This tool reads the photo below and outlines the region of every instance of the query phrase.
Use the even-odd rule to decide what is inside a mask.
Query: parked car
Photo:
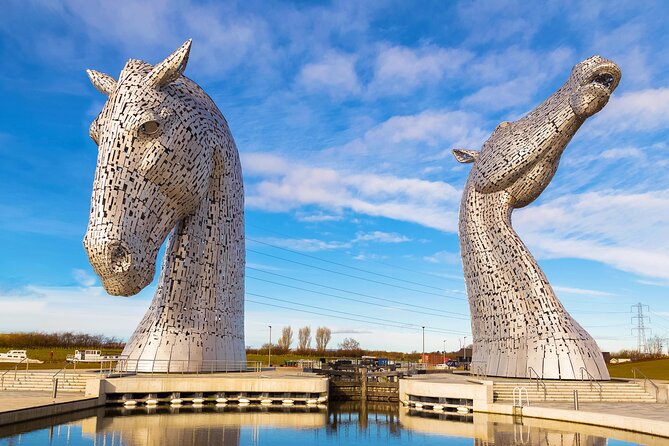
[[[448,368],[453,369],[460,367],[461,363],[457,361],[452,360],[447,362],[446,365]]]

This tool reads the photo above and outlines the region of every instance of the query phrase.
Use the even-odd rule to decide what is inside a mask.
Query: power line
[[[378,308],[379,305],[371,302],[367,302],[359,299],[350,298],[308,289],[291,285],[281,283],[247,275],[246,277],[255,280],[261,281],[272,284],[295,289],[300,290],[344,300],[356,302],[374,306]],[[469,320],[469,317],[458,317],[426,312],[405,308],[382,306],[382,308],[385,308],[403,311],[413,313],[423,314],[433,316],[446,318],[450,319]]]
[[[441,291],[445,291],[444,289],[437,287],[421,283],[395,277],[360,268],[329,260],[287,248],[255,239],[247,237],[248,240],[288,252],[312,259],[346,268],[353,270],[362,272],[393,280],[420,286]]]
[[[446,311],[418,305],[413,303],[409,304],[404,302],[393,300],[394,299],[383,298],[367,294],[343,289],[300,279],[281,274],[247,266],[246,268],[255,271],[270,275],[284,278],[332,290],[337,291],[381,301],[402,305],[408,306],[412,308],[418,308],[449,314],[468,317],[468,314]]]
[[[354,275],[332,270],[293,260],[251,249],[247,249],[247,251],[296,264],[303,266],[344,276],[379,284],[392,287],[406,290],[419,293],[441,297],[446,297],[458,300],[466,300],[465,298],[450,296],[443,294],[439,294],[435,293],[402,286]]]
[[[355,320],[361,322],[392,326],[402,328],[418,328],[423,327],[416,324],[406,323],[380,318],[378,318],[340,311],[325,308],[272,297],[254,293],[247,292],[246,295],[262,298],[305,307],[347,315],[348,316],[337,316],[321,313],[314,313],[319,315],[351,320]],[[428,331],[439,333],[462,334],[468,334],[465,332],[440,329],[436,327],[431,327],[425,326]],[[370,321],[350,318],[349,316],[353,316],[360,318],[373,319],[374,321]],[[280,307],[296,311],[311,312],[309,311],[286,307]],[[263,302],[252,301],[247,299],[249,302],[261,303]],[[382,322],[375,322],[377,320]]]

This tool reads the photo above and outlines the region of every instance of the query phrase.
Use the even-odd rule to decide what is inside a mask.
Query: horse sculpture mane
[[[239,155],[226,121],[212,100],[199,86],[182,74],[187,64],[191,43],[190,39],[156,67],[139,60],[129,60],[117,81],[108,75],[90,70],[88,74],[94,86],[109,98],[91,127],[90,134],[99,147],[89,223],[84,243],[91,263],[109,294],[134,295],[148,285],[154,277],[157,252],[170,232],[157,289],[151,305],[123,351],[127,369],[141,371],[187,371],[245,368],[244,319],[244,193]]]
[[[538,377],[556,379],[580,379],[587,374],[598,379],[608,379],[609,375],[601,353],[594,340],[568,313],[559,301],[542,270],[511,226],[511,214],[514,209],[528,205],[540,195],[554,176],[561,156],[566,146],[585,120],[603,108],[620,81],[620,69],[613,63],[597,55],[576,65],[565,85],[520,121],[502,123],[485,143],[481,152],[455,149],[454,153],[459,162],[474,163],[462,197],[459,229],[463,266],[472,319],[473,347],[472,367],[488,375],[514,377]]]

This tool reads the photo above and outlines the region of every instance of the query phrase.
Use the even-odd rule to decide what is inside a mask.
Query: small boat
[[[32,359],[28,359],[26,350],[11,350],[6,353],[0,353],[0,362],[5,363],[22,363],[20,362],[27,363],[25,362],[32,363],[43,363],[43,361]]]
[[[66,362],[95,362],[112,361],[116,361],[120,359],[119,355],[103,355],[100,350],[87,350],[81,351],[76,349],[74,355],[67,355]]]

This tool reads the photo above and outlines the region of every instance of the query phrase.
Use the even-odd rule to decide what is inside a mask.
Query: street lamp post
[[[468,354],[467,349],[466,342],[467,336],[464,336],[463,343],[464,352],[465,358],[465,363],[467,363]]]
[[[425,326],[422,326],[422,356],[421,360],[424,365],[425,362]]]
[[[445,358],[446,350],[446,341],[444,338],[443,343],[443,362],[445,365],[446,361],[446,356]]]
[[[271,367],[271,354],[272,338],[271,333],[272,327],[273,326],[269,325],[269,335],[268,354],[268,367]]]

